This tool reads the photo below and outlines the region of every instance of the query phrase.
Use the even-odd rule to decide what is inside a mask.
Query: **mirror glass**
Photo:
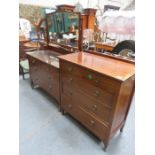
[[[79,14],[71,12],[53,12],[55,13],[48,14],[47,17],[48,32],[49,38],[49,43],[55,43],[76,48],[78,47],[79,29]]]

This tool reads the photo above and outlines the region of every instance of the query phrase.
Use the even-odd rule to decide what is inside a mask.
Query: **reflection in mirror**
[[[28,40],[30,37],[30,33],[32,29],[32,26],[30,21],[24,18],[20,18],[19,21],[19,34],[20,40]]]
[[[75,13],[71,12],[55,12],[51,14],[48,14],[47,17],[48,31],[49,39],[49,43],[55,43],[63,45],[65,45],[77,48],[78,46],[78,37],[79,29],[79,15]]]
[[[46,42],[47,41],[46,30],[46,23],[45,19],[42,19],[39,24],[38,27],[38,33],[40,42]]]

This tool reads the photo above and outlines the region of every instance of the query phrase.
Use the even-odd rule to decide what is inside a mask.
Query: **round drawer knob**
[[[68,106],[69,109],[72,109],[72,105],[70,103]]]
[[[90,124],[91,122],[91,126],[94,126],[95,125],[95,121],[91,120]]]
[[[99,82],[98,78],[97,80],[95,80],[96,83],[100,83]]]
[[[97,98],[100,94],[100,93],[97,89],[94,94]]]
[[[90,81],[91,80],[93,79],[93,76],[90,74],[88,74],[87,77]]]
[[[73,69],[73,67],[69,67],[68,70],[70,73]]]
[[[95,111],[97,111],[97,105],[93,105],[93,106],[92,110]]]
[[[71,78],[70,77],[69,82],[72,82],[73,80],[73,78]]]

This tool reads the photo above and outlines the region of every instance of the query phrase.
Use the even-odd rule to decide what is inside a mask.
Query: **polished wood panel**
[[[110,79],[111,78],[107,78],[107,77],[95,72],[91,71],[92,70],[87,70],[81,67],[71,63],[65,62],[64,61],[62,68],[62,72],[65,74],[67,74],[71,76],[75,76],[74,77],[76,81],[78,77],[79,81],[81,79],[80,83],[81,81],[82,83],[80,84],[85,84],[87,83],[92,84],[92,85],[102,89],[103,88],[107,90],[105,91],[112,93],[113,95],[113,92],[117,91],[119,89],[119,85],[118,81]],[[83,74],[78,74],[81,73]]]
[[[56,57],[61,54],[59,53],[48,50],[36,50],[38,51],[31,52],[27,52],[27,55],[29,60],[30,70],[30,74],[31,82],[34,87],[39,87],[43,89],[50,95],[56,99],[59,104],[60,102],[60,98],[59,79],[60,81],[59,74],[59,59]]]
[[[48,50],[38,50],[37,52],[37,50],[33,52],[27,52],[27,55],[31,56],[31,57],[41,61],[49,65],[53,66],[57,68],[59,68],[59,58],[58,60],[57,56],[62,55],[60,53]]]
[[[105,57],[103,57],[96,55],[84,52],[77,52],[79,53],[67,54],[69,55],[60,56],[59,58],[68,62],[75,64],[84,68],[88,68],[88,69],[99,73],[112,78],[120,81],[124,81],[128,79],[129,77],[134,75],[134,70],[135,72],[134,65],[132,64],[130,64],[126,62],[119,60],[111,58]]]
[[[66,96],[62,95],[62,102],[64,110],[71,114],[72,116],[85,126],[97,136],[100,137],[102,137],[102,139],[106,139],[106,138],[108,134],[108,130],[107,130],[108,128],[104,123],[99,121],[96,119],[89,113],[82,108],[72,103],[70,103],[70,99],[69,101],[67,97],[66,99]]]
[[[134,63],[127,62],[123,60],[118,59],[111,57],[94,55],[94,54],[80,52],[61,56],[59,56],[60,60],[60,78],[61,106],[62,112],[65,111],[72,115],[76,119],[80,122],[91,131],[99,138],[103,141],[105,145],[105,150],[107,147],[110,139],[115,135],[118,130],[122,131],[125,123],[130,106],[132,97],[134,92]]]

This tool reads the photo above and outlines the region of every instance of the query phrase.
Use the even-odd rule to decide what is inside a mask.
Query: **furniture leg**
[[[24,73],[23,67],[22,70],[21,68],[22,72],[23,80],[25,80]]]
[[[122,134],[125,124],[120,128],[120,131]]]
[[[62,109],[61,110],[62,115],[65,115],[66,113],[66,111]]]
[[[108,142],[103,142],[102,140],[101,145],[102,149],[103,147],[103,149],[105,153],[108,146],[109,142],[107,141]]]
[[[32,80],[30,81],[31,87],[33,90],[34,88],[34,84]]]

